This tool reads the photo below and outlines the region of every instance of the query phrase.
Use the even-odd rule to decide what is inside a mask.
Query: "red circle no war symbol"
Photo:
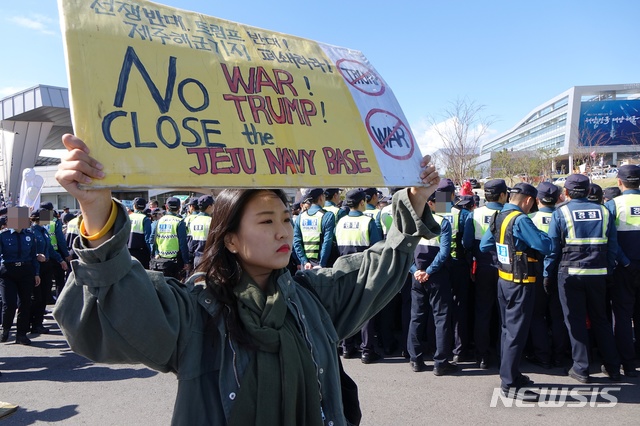
[[[400,118],[390,112],[379,109],[373,109],[366,116],[365,123],[369,134],[376,144],[386,155],[399,160],[409,159],[413,155],[415,148],[415,142],[412,134],[409,128],[404,124]]]
[[[358,90],[370,96],[380,96],[385,92],[386,88],[382,80],[377,74],[376,72],[360,62],[349,59],[341,59],[336,62],[336,67],[345,80],[352,86]]]

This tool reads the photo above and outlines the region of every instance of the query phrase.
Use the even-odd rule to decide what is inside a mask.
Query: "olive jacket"
[[[214,332],[205,329],[208,319],[224,308],[204,286],[203,275],[195,275],[185,285],[173,279],[165,279],[161,273],[146,270],[129,254],[127,247],[130,225],[125,209],[120,206],[112,237],[97,248],[87,248],[83,237],[75,240],[74,250],[79,259],[72,261],[73,271],[54,310],[54,314],[72,350],[93,361],[105,363],[139,363],[162,372],[174,372],[179,382],[172,423],[178,425],[226,425],[244,373],[255,353],[239,346],[228,336],[223,314],[219,316]],[[305,271],[304,275],[317,294],[297,285],[286,269],[278,271],[277,287],[285,296],[289,311],[297,322],[315,363],[325,425],[346,425],[341,399],[340,382],[336,346],[339,341],[357,332],[364,322],[376,314],[398,293],[413,262],[413,252],[420,238],[433,238],[441,231],[427,207],[422,218],[416,216],[405,189],[394,196],[394,225],[385,239],[364,252],[342,257],[336,261],[334,267]]]

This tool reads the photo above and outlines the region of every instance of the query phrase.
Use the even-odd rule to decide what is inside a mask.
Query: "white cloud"
[[[32,15],[31,17],[17,16],[9,17],[7,20],[19,26],[29,29],[34,30],[42,34],[49,35],[55,35],[58,33],[50,28],[55,26],[56,21],[53,20],[43,15]]]

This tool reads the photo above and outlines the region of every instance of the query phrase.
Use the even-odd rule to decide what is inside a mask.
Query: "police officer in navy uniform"
[[[10,210],[7,226],[10,230],[0,233],[0,254],[3,260],[2,279],[0,283],[0,292],[3,302],[1,342],[7,342],[16,311],[18,311],[16,326],[16,343],[28,345],[32,342],[28,337],[31,309],[31,299],[34,286],[40,285],[40,266],[37,257],[37,240],[30,227],[28,207],[15,207],[15,217]]]
[[[310,203],[308,210],[302,212],[294,224],[294,230],[293,247],[301,264],[304,269],[311,269],[314,267],[330,267],[331,258],[335,233],[335,218],[332,212],[328,214],[323,208],[325,196],[322,187],[305,190],[300,203]]]
[[[209,232],[211,223],[211,219],[214,207],[214,198],[210,195],[204,195],[198,198],[198,202],[199,214],[190,223],[190,228],[188,241],[190,262],[193,264],[194,271],[199,266],[202,257],[204,253]]]
[[[348,209],[346,209],[339,207],[340,199],[340,194],[343,189],[337,188],[327,188],[324,190],[325,200],[323,209],[334,214],[336,225],[338,221],[348,213]]]
[[[57,212],[55,211],[51,202],[41,203],[40,208],[45,209],[50,211],[52,215],[52,220],[48,223],[47,228],[51,239],[51,243],[53,247],[69,265],[71,258],[67,247],[65,235],[62,228],[62,222],[57,216]],[[66,275],[65,272],[59,264],[53,264],[52,263],[57,296],[60,295],[64,287]]]
[[[372,217],[362,214],[366,208],[365,199],[366,195],[363,189],[353,189],[346,193],[346,204],[350,209],[349,213],[338,221],[335,232],[338,249],[340,256],[362,252],[383,239],[383,238]],[[362,341],[361,348],[362,352],[361,361],[366,364],[378,361],[381,357],[375,350],[375,332],[374,327],[375,317],[364,323],[361,332]],[[352,358],[355,354],[355,340],[353,336],[342,341],[342,353],[345,358]]]
[[[54,266],[60,266],[66,273],[67,269],[67,264],[58,252],[55,251],[51,243],[49,234],[45,227],[41,225],[41,213],[43,217],[49,212],[43,208],[32,212],[30,216],[31,222],[31,228],[38,242],[37,246],[38,256],[40,262],[40,285],[35,287],[33,291],[30,326],[31,333],[38,334],[45,334],[49,333],[49,329],[43,326],[43,322],[47,304],[51,297],[51,293],[54,277]]]
[[[463,234],[463,245],[465,249],[471,251],[476,265],[473,290],[475,303],[474,334],[475,348],[478,365],[482,370],[490,367],[490,354],[492,322],[492,318],[497,302],[497,285],[498,275],[495,248],[485,253],[479,250],[480,241],[488,229],[493,215],[502,208],[508,199],[508,188],[504,179],[494,179],[486,182],[484,188],[486,205],[475,209],[468,216]]]
[[[541,256],[536,264],[536,286],[534,306],[530,329],[532,352],[524,357],[530,362],[547,369],[554,365],[558,367],[563,365],[570,347],[568,334],[564,320],[557,288],[557,270],[545,279],[543,275],[544,258]],[[561,192],[559,187],[549,182],[542,182],[537,187],[538,195],[537,199],[538,205],[538,211],[529,215],[535,226],[540,230],[548,234],[549,225]],[[551,337],[548,336],[551,330]]]
[[[144,212],[147,202],[146,200],[140,197],[136,197],[133,202],[134,212],[129,215],[131,222],[131,230],[128,245],[129,253],[140,262],[145,269],[149,269],[149,264],[151,256],[151,252],[149,248],[152,243],[151,234],[151,220]]]
[[[637,165],[624,165],[619,168],[617,178],[622,194],[606,203],[607,208],[615,219],[619,249],[615,274],[615,283],[611,287],[612,306],[615,319],[615,337],[623,368],[624,374],[629,377],[637,377],[635,366],[634,332],[632,326],[632,318],[634,314],[634,309],[640,309],[640,169]],[[636,340],[640,340],[640,324],[634,322],[636,332],[635,336]]]
[[[502,323],[500,376],[501,380],[501,391],[505,396],[520,397],[528,395],[516,392],[520,388],[529,386],[534,382],[520,372],[519,365],[528,336],[534,305],[536,274],[536,266],[538,254],[547,255],[552,252],[552,242],[548,235],[537,228],[528,216],[536,201],[537,191],[532,185],[525,183],[517,183],[511,191],[510,200],[501,211],[494,214],[489,229],[482,238],[480,245],[482,251],[496,250],[498,265],[498,301]]]
[[[381,220],[381,210],[377,207],[380,197],[383,194],[376,188],[365,188],[366,200],[366,209],[364,214],[373,218],[381,234],[385,234],[384,233]]]
[[[151,269],[162,271],[164,276],[181,279],[183,274],[189,272],[189,253],[188,249],[186,228],[183,220],[179,213],[181,201],[176,197],[169,197],[166,202],[167,213],[159,219],[156,229],[154,252],[158,254],[150,262]]]
[[[589,188],[589,177],[579,174],[571,174],[565,182],[565,193],[569,201],[556,209],[552,216],[549,232],[554,244],[554,251],[545,262],[545,277],[552,273],[557,263],[558,270],[558,288],[564,316],[570,338],[572,349],[573,366],[568,370],[568,375],[582,383],[589,383],[589,337],[586,322],[587,315],[604,364],[601,369],[613,380],[619,380],[620,359],[616,347],[611,325],[606,315],[606,276],[613,271],[618,250],[615,222],[614,216],[604,206],[593,203],[586,198]]]
[[[452,354],[453,336],[451,317],[453,298],[448,264],[450,260],[452,229],[451,223],[440,215],[435,214],[436,206],[436,198],[435,193],[430,197],[429,204],[434,218],[441,228],[440,236],[428,240],[422,238],[414,253],[414,260],[415,268],[412,289],[411,319],[407,346],[410,357],[410,366],[414,372],[423,371],[426,367],[424,361],[424,346],[422,342],[422,337],[426,328],[430,306],[433,317],[435,328],[435,351],[433,356],[434,366],[433,371],[436,376],[446,375],[457,371],[457,365],[447,362]],[[439,189],[447,189],[445,179],[445,187],[439,185]]]

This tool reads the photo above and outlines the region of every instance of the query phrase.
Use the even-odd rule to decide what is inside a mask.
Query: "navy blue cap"
[[[376,194],[381,195],[382,195],[382,192],[378,191],[378,189],[376,188],[367,188],[363,190],[365,191],[367,201],[370,201]]]
[[[452,180],[448,178],[443,178],[445,179],[441,179],[436,190],[437,191],[441,192],[454,193],[456,188]]]
[[[502,179],[493,179],[485,182],[484,188],[485,194],[493,195],[497,195],[508,192],[508,188],[505,181]]]
[[[147,202],[144,198],[140,197],[136,197],[133,201],[134,208],[135,207],[139,209],[144,209],[145,205],[146,207]]]
[[[6,226],[7,222],[7,216],[5,215],[1,216],[0,217],[0,226]]]
[[[622,194],[622,191],[617,187],[608,187],[604,189],[603,194],[603,198],[607,200],[610,200]]]
[[[601,202],[603,198],[603,189],[599,185],[594,183],[590,183],[589,188],[587,195],[587,199],[591,201]]]
[[[325,197],[327,198],[331,198],[336,194],[340,192],[342,190],[339,188],[326,188],[324,191]]]
[[[564,186],[567,190],[575,192],[579,194],[583,194],[583,197],[587,195],[590,183],[590,181],[588,177],[582,174],[571,174],[566,180]]]
[[[199,197],[190,197],[189,202],[188,200],[188,205],[196,207],[200,206],[199,205]]]
[[[54,210],[53,204],[50,202],[44,202],[40,204],[40,208],[43,208],[50,211]]]
[[[538,194],[538,193],[537,189],[533,186],[529,184],[524,182],[521,182],[516,184],[513,188],[511,188],[509,192],[513,194],[520,194],[530,196],[534,198],[536,198]]]
[[[624,165],[619,167],[618,168],[618,172],[617,177],[623,181],[633,183],[640,182],[640,168],[636,165]]]
[[[347,192],[346,195],[346,201],[348,204],[355,205],[359,204],[361,201],[365,199],[367,194],[366,193],[362,188],[356,188],[358,189],[353,189]]]
[[[199,210],[205,210],[210,206],[214,204],[214,200],[212,196],[210,195],[204,195],[198,198],[198,200]]]
[[[475,205],[474,197],[470,195],[463,195],[458,197],[454,203],[455,206],[466,209],[469,209]]]
[[[556,203],[560,195],[561,190],[558,186],[550,182],[541,182],[537,188],[538,193],[538,197],[542,202],[547,203]]]
[[[169,197],[166,202],[166,205],[170,208],[174,209],[178,209],[179,208],[181,203],[180,201],[181,200],[176,197]]]
[[[324,190],[321,188],[309,188],[304,191],[302,197],[301,202],[308,202],[312,201],[316,199],[320,196],[324,194]]]

